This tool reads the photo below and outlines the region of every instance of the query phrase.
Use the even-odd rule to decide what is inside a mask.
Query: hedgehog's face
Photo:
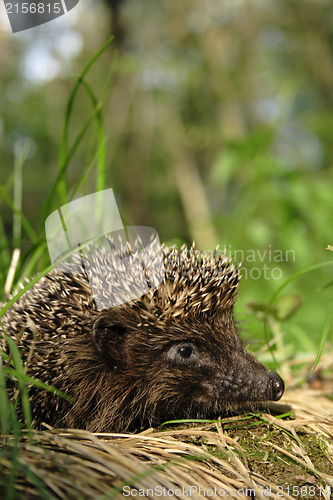
[[[284,385],[280,377],[273,372],[269,371],[244,349],[239,339],[236,336],[231,350],[220,345],[205,345],[195,341],[177,342],[170,346],[162,356],[160,370],[164,370],[168,374],[169,382],[175,394],[181,392],[183,404],[187,396],[191,409],[197,405],[207,409],[211,408],[222,411],[229,407],[267,400],[278,400],[282,396]]]
[[[117,374],[137,391],[136,399],[144,398],[145,411],[152,417],[166,418],[205,417],[224,412],[230,408],[248,403],[279,399],[283,393],[284,385],[282,379],[273,372],[269,371],[245,350],[236,332],[231,313],[218,317],[188,318],[183,322],[172,321],[164,325],[155,324],[138,326],[133,324],[126,329],[118,323],[118,326],[108,324],[109,320],[101,319],[95,325],[95,338],[103,339],[100,343],[101,352],[106,353],[106,363],[114,369],[113,374]]]
[[[245,350],[237,334],[233,323],[223,318],[196,323],[192,324],[188,323],[185,328],[181,328],[185,333],[182,340],[177,332],[177,340],[167,344],[157,353],[151,355],[150,362],[152,367],[150,380],[152,392],[158,394],[158,404],[161,408],[161,413],[170,413],[177,417],[207,417],[217,413],[223,413],[228,409],[249,403],[280,399],[283,393],[284,387],[282,379],[275,373],[268,370],[262,365],[249,353]]]

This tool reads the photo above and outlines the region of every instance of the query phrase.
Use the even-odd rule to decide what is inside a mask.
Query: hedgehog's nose
[[[284,391],[284,382],[278,374],[272,371],[271,370],[268,374],[269,380],[267,390],[267,398],[268,400],[277,401],[280,399]]]

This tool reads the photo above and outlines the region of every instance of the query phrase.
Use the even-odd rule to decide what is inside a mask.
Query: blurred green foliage
[[[106,169],[105,186],[114,188],[124,224],[151,225],[158,230],[161,240],[168,242],[196,241],[199,248],[212,249],[219,240],[230,254],[243,258],[244,277],[236,312],[253,338],[262,336],[262,325],[245,312],[244,303],[251,301],[268,301],[283,281],[296,271],[331,258],[325,247],[332,242],[333,183],[333,7],[330,0],[235,0],[231,3],[209,0],[184,0],[180,2],[148,0],[124,0],[118,3],[121,39],[116,39],[88,73],[87,80],[96,97],[102,101],[101,117],[105,133]],[[31,142],[31,148],[23,167],[22,211],[39,239],[43,239],[44,208],[59,170],[59,151],[67,103],[77,75],[109,36],[110,22],[106,2],[89,2],[77,9],[73,24],[48,30],[32,30],[23,34],[2,36],[0,96],[0,201],[2,237],[0,275],[2,289],[10,262],[13,245],[13,208],[4,195],[13,196],[15,156],[27,137]],[[284,332],[290,355],[317,348],[332,296],[332,271],[327,267],[302,276],[290,286],[290,291],[301,297],[303,304],[291,319],[284,322]],[[87,165],[98,165],[99,123],[95,119],[65,170],[68,201],[79,181],[83,179],[75,197],[97,190],[96,170],[86,171]],[[82,85],[70,115],[69,144],[73,141],[93,110],[91,97]],[[28,252],[33,242],[31,234],[23,226],[20,246]],[[48,264],[39,254],[30,270],[34,273]],[[65,198],[60,193],[49,204],[50,213]],[[22,257],[17,276],[27,261],[30,252]],[[115,60],[116,48],[119,52],[114,72],[109,70]]]

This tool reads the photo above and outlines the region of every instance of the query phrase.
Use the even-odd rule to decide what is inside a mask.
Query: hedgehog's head
[[[280,399],[284,389],[283,380],[275,373],[268,370],[245,350],[237,334],[233,319],[233,309],[240,272],[222,255],[205,256],[192,248],[188,251],[183,248],[178,250],[165,251],[166,276],[159,288],[134,302],[111,308],[99,314],[93,326],[93,338],[99,354],[110,369],[110,377],[114,377],[144,410],[149,418],[177,418],[210,416],[249,403]]]

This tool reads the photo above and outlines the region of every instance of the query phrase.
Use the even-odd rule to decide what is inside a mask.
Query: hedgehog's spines
[[[238,337],[233,320],[232,309],[236,297],[240,266],[236,267],[218,245],[212,253],[200,252],[193,244],[190,248],[162,247],[162,257],[153,246],[146,247],[142,266],[127,266],[125,260],[130,255],[126,243],[116,240],[107,249],[101,249],[93,245],[85,250],[83,269],[80,255],[70,263],[60,264],[19,299],[2,318],[3,328],[7,335],[17,341],[28,376],[61,390],[72,398],[71,404],[37,387],[29,386],[33,425],[42,426],[44,422],[57,427],[82,428],[96,432],[121,432],[137,428],[138,422],[144,425],[164,420],[192,417],[215,418],[211,411],[221,414],[230,407],[250,401],[262,401],[273,395],[277,401],[282,385],[273,387],[272,382],[280,383],[277,375],[272,378],[269,372],[245,351]],[[146,265],[148,273],[161,261],[165,262],[161,284],[142,295],[142,289],[135,280]],[[125,299],[129,290],[135,292],[133,300],[110,307],[114,296]],[[193,356],[183,358],[181,351],[185,344],[192,350]],[[15,382],[9,380],[8,392],[12,399],[16,393]],[[0,349],[10,354],[5,339],[0,337]],[[98,308],[95,292],[103,308]],[[134,245],[134,252],[143,250]],[[23,412],[18,400],[18,412]]]
[[[212,253],[199,251],[193,243],[189,248],[184,244],[179,249],[174,245],[169,248],[163,245],[162,249],[165,272],[164,279],[156,289],[149,287],[145,295],[138,294],[136,298],[126,302],[129,290],[140,290],[136,284],[136,276],[128,276],[128,270],[121,258],[117,260],[117,252],[122,256],[131,254],[127,243],[120,245],[108,239],[110,249],[99,249],[93,245],[86,249],[85,257],[94,273],[88,276],[86,269],[81,266],[81,256],[74,256],[72,263],[61,263],[47,275],[26,295],[14,307],[18,313],[31,310],[37,319],[45,323],[45,328],[51,332],[61,329],[61,335],[65,338],[79,310],[85,311],[85,318],[98,313],[93,288],[102,298],[104,309],[109,309],[114,296],[125,301],[121,306],[126,316],[126,310],[137,311],[138,322],[147,321],[162,329],[165,322],[171,320],[186,320],[189,316],[198,317],[203,314],[213,316],[220,311],[232,308],[236,298],[237,288],[240,276],[239,270],[223,252],[219,252],[219,243]],[[117,263],[117,281],[113,282],[115,267],[110,266],[109,252],[112,256],[112,261]],[[134,250],[138,248],[142,241],[137,241],[134,245]],[[159,258],[153,250],[152,260]],[[15,330],[16,319],[14,315],[12,326]],[[146,273],[146,280],[150,277]]]

